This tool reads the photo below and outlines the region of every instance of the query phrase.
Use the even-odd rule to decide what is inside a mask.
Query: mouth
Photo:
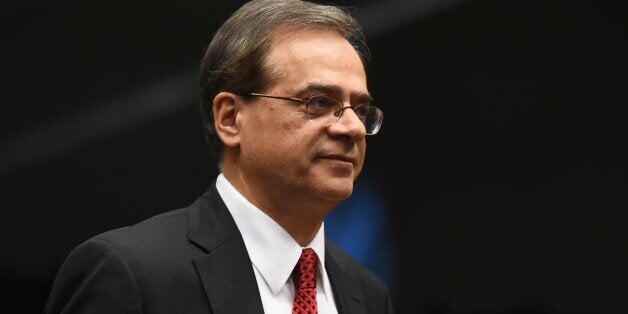
[[[350,157],[350,156],[335,154],[328,154],[330,155],[325,155],[318,157],[318,159],[334,161],[342,162],[346,163],[355,164],[355,158]]]

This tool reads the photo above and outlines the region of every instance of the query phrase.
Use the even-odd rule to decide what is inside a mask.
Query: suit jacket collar
[[[346,259],[341,256],[339,249],[329,241],[326,241],[326,267],[336,302],[336,306],[339,314],[367,313],[362,295],[362,288],[357,280],[350,275],[353,273],[346,263]]]
[[[193,260],[210,305],[212,313],[217,314],[250,313],[258,313],[263,314],[263,307],[259,293],[253,269],[241,235],[231,215],[217,192],[214,181],[210,189],[191,206],[189,212],[189,239],[208,253],[198,257]]]

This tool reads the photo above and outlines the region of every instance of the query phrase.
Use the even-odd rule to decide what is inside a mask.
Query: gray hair
[[[213,99],[221,90],[239,93],[250,92],[260,92],[269,87],[274,77],[274,69],[266,61],[267,54],[273,35],[279,31],[296,31],[310,29],[321,29],[335,31],[350,42],[361,57],[363,64],[369,59],[369,52],[359,25],[346,8],[335,6],[322,5],[300,0],[252,0],[241,7],[228,18],[217,31],[207,48],[200,67],[200,110],[202,121],[206,129],[208,142],[220,166],[223,144],[217,135],[214,127],[212,109]]]

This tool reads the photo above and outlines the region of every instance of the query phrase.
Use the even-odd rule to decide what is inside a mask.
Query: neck
[[[288,209],[280,211],[270,211],[266,210],[262,207],[258,207],[268,215],[275,221],[285,230],[289,233],[292,237],[300,246],[305,247],[311,242],[318,232],[324,220],[324,216],[314,215],[296,215],[291,212],[297,211],[295,210]],[[299,208],[300,213],[303,209]]]
[[[269,191],[262,189],[271,185],[256,182],[244,176],[236,169],[223,165],[221,169],[224,176],[248,201],[270,217],[289,233],[296,242],[303,247],[307,246],[313,239],[319,230],[326,216],[338,203],[335,202],[307,199],[299,197],[303,193],[279,193],[275,190]]]

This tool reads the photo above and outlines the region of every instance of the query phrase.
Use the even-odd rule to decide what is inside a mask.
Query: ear
[[[214,97],[212,109],[214,120],[215,129],[217,134],[225,146],[233,148],[237,146],[239,142],[240,129],[236,119],[239,112],[239,104],[242,102],[237,95],[227,92],[220,92]]]

